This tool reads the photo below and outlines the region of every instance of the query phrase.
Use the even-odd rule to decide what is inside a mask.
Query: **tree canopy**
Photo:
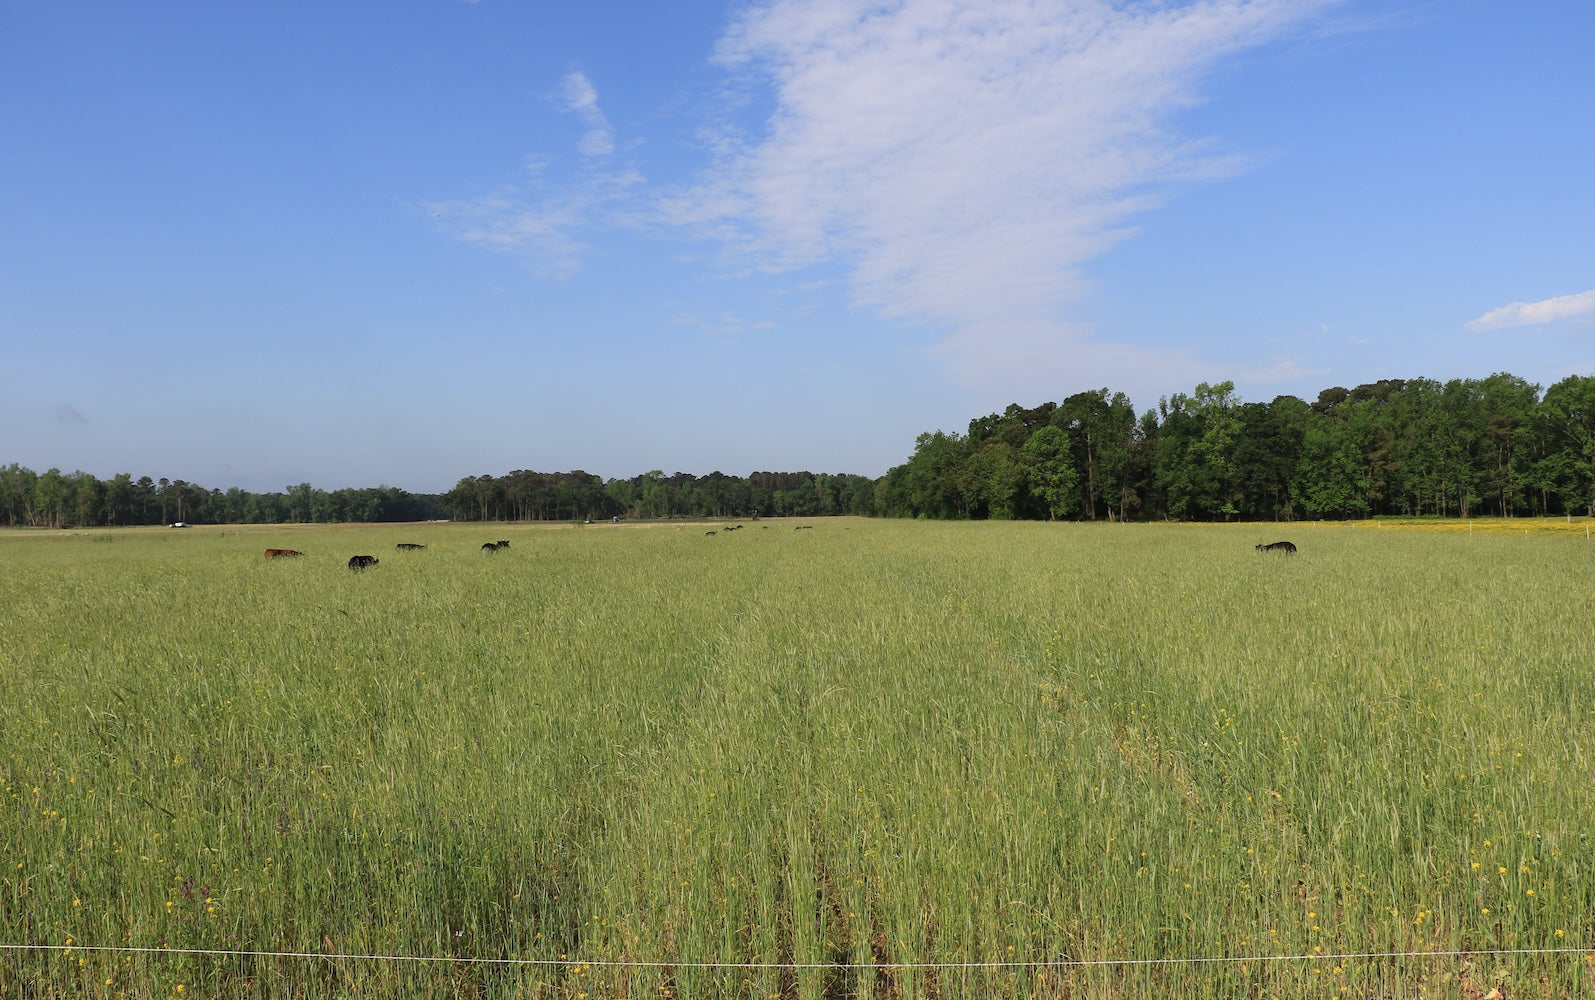
[[[1569,376],[1545,390],[1508,373],[1478,379],[1394,379],[1322,390],[1312,402],[1284,394],[1266,403],[1243,401],[1228,380],[1173,394],[1138,416],[1127,395],[1104,388],[1027,408],[1017,404],[970,421],[966,432],[935,430],[919,435],[909,458],[882,477],[804,472],[755,472],[745,476],[650,472],[614,480],[580,471],[468,475],[443,495],[415,494],[390,486],[327,492],[303,482],[276,493],[207,489],[189,482],[118,474],[104,482],[87,473],[0,466],[0,524],[61,527],[134,524],[456,520],[572,520],[624,518],[874,515],[949,519],[1260,520],[1411,515],[1461,516],[1595,515],[1595,376]]]
[[[1016,405],[970,422],[967,434],[937,432],[920,435],[910,459],[889,471],[878,488],[879,514],[935,518],[1069,517],[1099,519],[1279,520],[1387,515],[1505,516],[1595,513],[1595,376],[1570,376],[1544,391],[1516,376],[1499,372],[1483,379],[1393,380],[1323,390],[1312,403],[1287,394],[1267,403],[1243,402],[1228,381],[1165,397],[1138,418],[1125,395],[1103,388],[1030,409]]]

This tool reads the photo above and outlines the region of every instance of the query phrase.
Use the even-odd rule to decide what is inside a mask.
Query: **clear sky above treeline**
[[[1392,378],[1475,378],[1506,370],[1543,385],[1595,370],[1595,79],[1589,64],[1595,5],[1577,0],[1192,0],[1180,2],[953,0],[530,4],[506,0],[240,4],[63,2],[0,5],[0,461],[110,475],[125,471],[270,492],[298,482],[444,492],[465,475],[576,467],[603,476],[803,469],[877,476],[907,458],[921,430],[961,430],[972,416],[1107,386],[1145,409],[1202,381],[1232,380],[1247,401]]]

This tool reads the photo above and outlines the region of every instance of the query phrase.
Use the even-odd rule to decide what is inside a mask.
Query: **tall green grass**
[[[1595,995],[1586,949],[1595,943],[1594,550],[1582,538],[1297,527],[1297,557],[1256,555],[1278,528],[817,521],[811,531],[772,521],[706,538],[705,526],[224,528],[0,534],[0,944],[60,947],[0,950],[0,995],[644,997],[1205,997]],[[314,953],[335,959],[215,955],[201,951]],[[265,562],[266,546],[305,549],[303,560]],[[344,569],[349,554],[381,557],[365,574]],[[480,542],[502,536],[512,548],[484,555]]]

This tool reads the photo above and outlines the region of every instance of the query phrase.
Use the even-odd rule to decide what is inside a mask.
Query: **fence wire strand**
[[[1139,967],[1172,965],[1270,963],[1307,961],[1334,962],[1422,958],[1462,958],[1567,955],[1595,955],[1595,948],[1574,947],[1317,954],[1085,959],[1023,960],[980,962],[867,962],[686,962],[676,961],[551,959],[397,955],[207,949],[181,949],[128,946],[29,944],[0,943],[0,951],[101,952],[233,958],[289,958],[340,961],[596,968],[639,968],[755,971],[846,970],[883,970],[1058,969],[1104,967]]]

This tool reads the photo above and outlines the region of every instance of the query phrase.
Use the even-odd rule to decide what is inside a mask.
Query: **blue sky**
[[[466,475],[582,469],[610,479],[644,472],[801,470],[879,475],[907,458],[920,431],[964,429],[971,417],[1107,386],[1149,410],[1163,396],[1229,378],[1245,401],[1394,377],[1469,378],[1506,370],[1543,385],[1595,369],[1595,4],[1570,0],[1120,0],[767,0],[758,4],[419,0],[251,4],[0,3],[0,462],[277,491],[297,482],[444,491]]]

